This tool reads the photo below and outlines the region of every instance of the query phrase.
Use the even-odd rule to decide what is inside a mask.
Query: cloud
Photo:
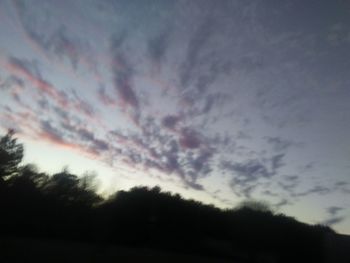
[[[124,54],[118,50],[112,50],[113,55],[112,68],[112,72],[114,76],[114,86],[117,91],[122,104],[122,105],[129,106],[137,111],[139,108],[139,101],[137,97],[131,84],[133,74],[133,70],[129,63],[128,63]]]
[[[94,147],[89,148],[77,141],[71,142],[73,141],[68,140],[67,136],[56,127],[52,126],[50,122],[48,121],[42,121],[41,120],[40,125],[41,130],[37,132],[37,135],[38,139],[46,141],[51,143],[52,144],[57,145],[61,147],[70,149],[76,151],[85,155],[91,158],[91,157],[95,158],[98,157],[99,152],[95,151]]]
[[[252,196],[253,191],[257,188],[257,185],[245,184],[240,184],[234,180],[229,181],[229,185],[232,191],[239,197],[243,195],[245,199],[250,199]]]
[[[211,85],[221,76],[226,76],[230,74],[232,69],[232,63],[230,58],[226,56],[220,57],[219,59],[214,57],[211,57],[207,58],[208,62],[208,68],[201,73],[198,77],[196,81],[195,86],[199,92],[206,92]]]
[[[280,196],[278,194],[273,192],[269,190],[265,190],[261,193],[264,195],[272,197],[275,197]]]
[[[32,48],[35,51],[39,52],[44,58],[49,59],[48,55],[52,55],[60,60],[68,59],[73,68],[77,69],[79,63],[82,57],[87,57],[83,54],[86,49],[74,34],[70,33],[69,28],[63,24],[53,20],[51,16],[55,14],[42,13],[41,10],[49,11],[46,9],[38,9],[33,12],[32,7],[23,1],[13,1],[14,7],[22,29],[25,35],[25,39]]]
[[[346,219],[344,216],[338,216],[339,212],[343,211],[344,209],[343,207],[333,206],[326,208],[326,210],[328,214],[329,215],[327,219],[320,223],[322,224],[332,226],[338,224]]]
[[[19,87],[23,89],[25,87],[25,83],[24,83],[23,79],[20,78],[14,75],[11,75],[4,80],[2,81],[0,78],[0,89],[7,90],[12,89],[16,87]]]
[[[98,139],[95,138],[93,141],[93,146],[92,148],[96,151],[98,152],[105,151],[109,150],[109,145],[106,141]]]
[[[75,90],[72,90],[71,93],[73,97],[70,101],[71,107],[75,107],[73,108],[86,116],[90,118],[94,118],[95,116],[95,111],[92,105],[85,100],[81,98]]]
[[[22,104],[22,102],[20,97],[18,93],[14,92],[11,93],[11,94],[13,98],[18,104]]]
[[[187,186],[191,188],[199,191],[203,191],[204,189],[204,187],[200,184],[194,182],[188,181],[186,182],[186,186]]]
[[[68,122],[70,118],[70,116],[68,112],[59,107],[54,106],[53,109],[57,116],[61,119],[66,122]],[[45,109],[47,110],[49,106],[48,105],[47,101],[43,100],[42,100],[39,102],[41,109]]]
[[[78,64],[79,58],[79,53],[81,49],[81,47],[68,36],[66,27],[64,26],[60,26],[51,36],[46,42],[44,39],[41,39],[41,45],[46,51],[50,51],[54,53],[57,57],[61,58],[67,57],[70,61],[72,66],[76,69]]]
[[[63,107],[67,107],[68,101],[66,94],[62,91],[57,90],[52,84],[42,78],[40,72],[35,63],[25,60],[21,60],[11,56],[8,60],[7,68],[12,74],[17,75],[27,80],[43,94],[47,95],[49,97],[61,106]]]
[[[0,75],[0,91],[4,91],[8,93],[17,104],[18,105],[22,107],[27,108],[28,106],[22,101],[21,96],[24,91],[25,93],[25,85],[24,80],[14,75],[10,75],[2,79]]]
[[[266,137],[264,138],[268,141],[266,142],[271,145],[274,151],[279,152],[288,150],[294,143],[292,141],[288,140],[278,137]]]
[[[349,187],[350,183],[345,181],[339,181],[334,184],[334,190],[336,191],[340,191],[345,194],[350,194],[350,190]]]
[[[163,117],[161,122],[163,127],[173,130],[176,126],[180,120],[180,117],[178,116],[172,115],[168,115],[164,117]]]
[[[257,187],[256,184],[259,179],[264,178],[269,178],[270,174],[267,168],[260,161],[256,160],[250,160],[244,163],[234,163],[226,161],[221,162],[221,166],[222,170],[232,172],[232,178],[229,183],[230,187],[235,194],[239,196],[243,194],[246,198],[250,198],[253,190]]]
[[[201,141],[197,132],[191,129],[186,128],[181,130],[179,142],[182,147],[186,149],[195,149],[200,147],[201,143]]]
[[[112,106],[116,105],[116,102],[112,96],[106,93],[106,90],[102,85],[98,90],[97,92],[99,100],[104,104],[102,105],[108,106]]]
[[[166,51],[169,45],[170,39],[170,30],[168,29],[169,30],[165,30],[149,40],[147,44],[147,50],[149,55],[152,60],[158,64],[160,64],[162,61],[166,53]]]
[[[210,161],[213,156],[214,152],[212,149],[200,149],[199,152],[192,157],[192,156],[187,160],[190,168],[196,176],[197,175],[205,175],[211,172]]]
[[[263,163],[256,159],[252,160],[249,160],[243,163],[232,163],[227,161],[223,161],[222,164],[222,168],[226,170],[229,170],[236,173],[241,179],[239,179],[246,182],[253,181],[254,181],[260,178],[267,178],[272,176],[272,175],[268,170],[267,168]]]
[[[243,162],[239,162],[221,161],[220,166],[221,170],[226,171],[230,171],[232,176],[229,184],[234,193],[238,195],[243,194],[246,198],[250,198],[252,193],[259,185],[259,181],[262,179],[269,179],[277,174],[279,170],[285,164],[281,161],[284,157],[284,153],[272,156],[267,163],[258,159],[251,159]]]
[[[230,95],[221,93],[222,92],[218,92],[216,93],[212,93],[207,95],[205,99],[204,105],[201,111],[202,114],[207,114],[211,111],[213,107],[217,106],[221,106],[229,99]]]
[[[283,159],[285,156],[285,154],[276,154],[278,155],[274,155],[271,159],[271,164],[272,174],[275,174],[277,170],[285,165],[285,163],[283,163]]]
[[[286,178],[285,179],[290,182],[296,182],[300,177],[297,175],[288,175],[284,177]]]
[[[94,140],[94,136],[91,132],[87,130],[82,128],[78,128],[76,131],[80,138],[85,141],[92,141]]]
[[[78,144],[92,152],[96,155],[99,155],[109,150],[111,146],[105,141],[100,139],[97,139],[94,134],[94,133],[89,130],[88,129],[72,125],[68,123],[61,123],[61,127],[66,131],[65,135],[70,137]]]
[[[181,168],[179,163],[177,153],[167,152],[168,153],[164,153],[165,162],[164,160],[166,170],[170,172],[170,173],[174,172],[174,171],[179,173],[182,174]]]
[[[334,206],[330,206],[332,207],[328,207],[327,210],[327,212],[331,215],[329,216],[334,216],[338,214],[340,211],[344,210],[344,208],[342,207]]]
[[[182,146],[180,140],[177,140],[177,133],[169,132],[163,125],[162,121],[158,122],[152,118],[140,119],[140,131],[132,133],[124,133],[115,130],[111,134],[123,149],[121,154],[126,157],[131,164],[143,167],[146,171],[153,170],[158,171],[169,176],[175,176],[180,180],[184,187],[204,191],[204,187],[197,182],[198,178],[206,176],[211,170],[211,160],[213,153],[209,147],[199,147],[199,145],[194,145],[192,139],[188,139],[192,142],[187,142],[186,147]],[[172,125],[174,120],[170,117]],[[186,132],[186,136],[190,137]]]
[[[47,114],[52,112],[61,119],[68,121],[68,118],[74,115],[82,115],[94,121],[96,120],[95,111],[91,104],[79,96],[77,92],[73,90],[69,93],[58,89],[48,81],[43,78],[36,61],[32,61],[23,59],[19,59],[15,57],[9,57],[5,68],[15,77],[10,78],[17,83],[19,78],[25,80],[25,82],[21,81],[21,85],[28,84],[36,89],[38,98],[35,97],[35,93],[30,93],[37,101],[37,105],[40,109],[33,110],[41,114],[44,109]],[[22,101],[16,89],[11,92],[13,97],[20,105],[28,110],[31,103],[24,96]],[[29,93],[30,90],[21,86],[20,88]],[[70,115],[66,112],[72,113]],[[24,103],[28,101],[28,104]]]
[[[185,59],[182,65],[179,76],[181,88],[183,89],[187,88],[188,84],[193,78],[195,70],[197,66],[200,54],[203,50],[207,42],[211,38],[212,34],[215,29],[213,21],[211,18],[207,18],[197,27],[189,42]]]
[[[245,54],[240,57],[235,65],[235,69],[244,71],[247,73],[251,74],[252,72],[253,71],[262,69],[264,66],[264,56],[260,54]]]
[[[345,217],[333,217],[331,218],[330,218],[321,222],[321,224],[331,226],[333,226],[340,223],[346,219]]]
[[[274,206],[277,210],[284,206],[291,204],[291,203],[290,201],[286,199],[282,199],[282,200],[274,205]]]
[[[307,164],[300,167],[299,168],[300,173],[302,173],[310,171],[314,168],[315,164],[314,162],[309,162],[311,163],[307,163]]]
[[[283,182],[278,182],[278,186],[283,190],[289,194],[291,196],[295,196],[295,191],[297,187],[300,183],[300,181],[299,176],[289,175],[291,176],[285,176],[285,181]]]
[[[330,188],[318,185],[316,185],[310,189],[303,192],[302,192],[295,194],[295,196],[300,197],[311,195],[311,194],[326,195],[332,192],[332,189]]]
[[[132,78],[134,74],[134,71],[130,63],[127,59],[126,53],[122,51],[122,45],[124,41],[124,36],[118,38],[113,38],[111,44],[112,59],[111,66],[112,71],[114,78],[114,85],[119,97],[122,106],[128,106],[135,110],[139,111],[139,101],[136,95],[132,86]]]
[[[0,116],[1,125],[8,129],[12,129],[19,133],[23,135],[30,136],[37,134],[38,126],[38,113],[34,111],[31,106],[21,102],[16,104],[4,105],[2,106],[3,110],[1,111]]]
[[[39,138],[48,141],[52,143],[63,147],[75,149],[77,148],[81,149],[77,145],[69,142],[65,139],[65,136],[63,132],[58,129],[58,128],[53,126],[51,122],[47,120],[41,120],[39,124],[40,131],[38,131]]]

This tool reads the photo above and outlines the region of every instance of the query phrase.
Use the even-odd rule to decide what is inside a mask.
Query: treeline
[[[0,235],[82,241],[103,244],[114,244],[161,249],[192,253],[198,253],[202,255],[239,259],[245,262],[264,262],[270,260],[274,262],[322,262],[324,257],[323,240],[325,233],[333,231],[328,227],[318,225],[314,226],[299,222],[291,217],[275,213],[258,203],[241,206],[235,209],[224,210],[192,200],[185,200],[180,195],[162,192],[160,188],[136,187],[128,191],[119,191],[105,201],[96,192],[93,176],[87,175],[79,177],[66,170],[50,176],[40,172],[33,165],[19,166],[23,155],[23,146],[16,141],[11,131],[0,139]]]

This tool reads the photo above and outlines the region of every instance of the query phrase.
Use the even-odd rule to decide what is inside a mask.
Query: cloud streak
[[[111,68],[113,75],[114,85],[117,92],[119,96],[121,106],[126,107],[128,106],[135,110],[139,110],[139,101],[136,95],[132,86],[133,69],[129,62],[125,53],[121,51],[124,39],[124,35],[123,37],[117,39],[113,39],[111,43],[111,47],[112,57]]]
[[[26,61],[21,60],[14,57],[10,57],[6,66],[6,67],[12,74],[21,76],[31,83],[35,87],[41,92],[49,97],[58,103],[61,107],[66,107],[68,103],[65,93],[56,89],[52,84],[42,78],[38,70],[33,63]]]

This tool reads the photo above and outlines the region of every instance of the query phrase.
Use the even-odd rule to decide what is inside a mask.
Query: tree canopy
[[[22,160],[23,156],[23,145],[18,143],[16,138],[14,136],[14,132],[13,130],[9,130],[7,134],[0,139],[0,181],[5,179],[6,177],[14,175],[19,172],[18,171],[18,166]]]

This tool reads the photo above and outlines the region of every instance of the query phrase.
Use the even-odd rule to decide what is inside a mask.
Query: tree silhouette
[[[13,132],[11,131],[0,140],[2,158],[0,162],[1,178],[6,178],[0,190],[0,237],[4,235],[69,240],[127,245],[136,248],[143,247],[208,256],[231,258],[235,262],[302,262],[322,262],[324,249],[322,241],[325,234],[334,233],[331,228],[320,225],[309,225],[282,214],[275,214],[266,203],[252,200],[244,201],[235,208],[224,210],[192,200],[185,200],[180,195],[162,191],[159,187],[150,188],[138,186],[126,191],[117,192],[105,201],[96,193],[95,174],[87,173],[80,177],[65,169],[51,176],[41,172],[33,165],[19,166],[23,153],[23,147],[13,137]]]
[[[54,201],[54,202],[66,205],[67,206],[92,206],[101,201],[101,198],[97,195],[95,191],[94,180],[94,176],[87,174],[80,178],[77,176],[69,172],[67,168],[64,168],[61,172],[57,173],[50,177],[44,185],[43,190],[46,196]]]
[[[8,177],[14,175],[18,173],[18,166],[21,161],[23,157],[23,145],[18,143],[16,138],[14,138],[14,132],[13,130],[9,130],[7,134],[0,139],[0,184]]]
[[[269,204],[267,202],[255,200],[245,200],[243,201],[237,205],[236,209],[250,209],[256,211],[266,212],[270,212],[273,213],[273,211]]]

